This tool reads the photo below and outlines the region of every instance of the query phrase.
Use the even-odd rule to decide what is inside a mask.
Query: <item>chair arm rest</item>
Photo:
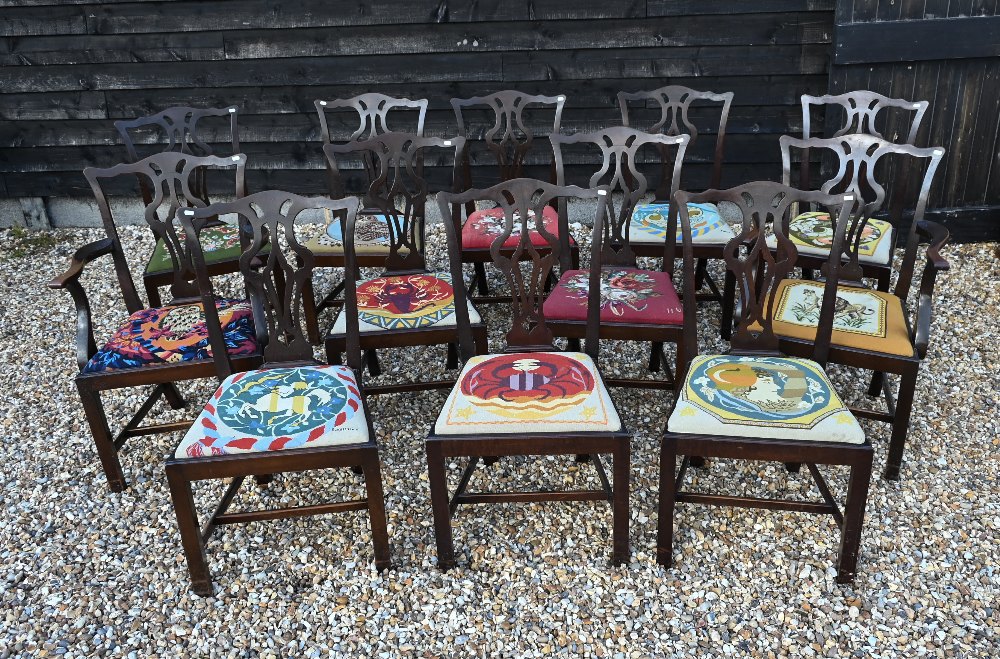
[[[49,282],[48,287],[54,289],[67,289],[74,299],[77,315],[76,348],[78,365],[82,371],[97,350],[92,327],[90,305],[85,291],[79,280],[85,266],[90,262],[113,251],[113,239],[107,238],[86,245],[77,250],[71,260],[70,267],[61,275]]]
[[[48,287],[54,289],[65,288],[68,282],[78,279],[82,273],[85,266],[92,261],[113,251],[113,241],[110,237],[85,245],[77,250],[72,257],[70,265],[66,271],[49,282]]]
[[[939,224],[928,220],[921,220],[916,224],[917,233],[929,243],[926,252],[926,262],[921,279],[918,301],[916,321],[914,325],[914,346],[920,359],[925,358],[928,348],[932,319],[933,290],[937,273],[941,271],[946,271],[950,270],[950,264],[940,253],[941,248],[946,244],[950,237],[949,233],[946,228]]]

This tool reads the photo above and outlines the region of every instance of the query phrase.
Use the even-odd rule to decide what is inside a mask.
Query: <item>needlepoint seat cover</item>
[[[789,222],[788,236],[795,245],[799,254],[827,256],[833,241],[834,224],[827,212],[806,212],[798,215]],[[858,247],[858,262],[879,265],[888,264],[891,259],[894,241],[894,229],[891,223],[869,217],[864,227]],[[767,245],[773,249],[776,245],[776,240],[772,234],[767,239]]]
[[[623,427],[594,361],[586,353],[568,352],[526,352],[471,357],[465,365],[435,424],[434,433],[444,435],[456,434],[501,433],[616,432]]]
[[[767,357],[728,355],[701,355],[693,360],[675,408],[668,421],[668,432],[680,433],[860,444],[865,441],[865,435],[857,420],[840,400],[822,368],[812,360],[783,357]]]
[[[456,325],[455,306],[455,296],[450,273],[438,272],[383,276],[357,283],[357,294],[359,326],[361,332],[375,332],[400,329],[418,329]],[[329,335],[346,335],[346,312],[341,308]],[[468,302],[470,322],[478,323],[482,320],[474,307]]]
[[[369,440],[368,426],[357,382],[349,367],[337,365],[318,365],[301,367],[264,369],[233,374],[223,381],[178,446],[175,453],[176,458],[191,458],[363,443]]]
[[[668,273],[632,268],[610,267],[601,270],[600,322],[664,325],[683,325],[683,312],[679,298]],[[590,278],[590,270],[569,270],[564,273],[544,303],[544,316],[550,320],[586,321]]]
[[[196,303],[144,309],[132,314],[126,322],[90,360],[82,372],[89,373],[211,358],[212,354],[203,307],[200,302]],[[231,356],[247,356],[257,353],[257,343],[253,323],[251,306],[247,300],[219,299],[216,304],[227,350]]]
[[[242,251],[241,247],[238,227],[229,223],[215,226],[206,227],[199,232],[199,241],[203,250],[206,264],[210,264],[239,259]],[[145,270],[146,275],[173,271],[173,263],[165,243],[162,239],[157,239],[152,255]],[[182,245],[187,238],[183,228],[177,226],[176,230],[178,239]]]
[[[633,244],[664,244],[668,226],[670,203],[639,204],[633,211],[629,231],[629,241]],[[736,236],[731,226],[722,218],[716,205],[711,203],[699,204],[690,203],[687,208],[693,243],[727,243]],[[676,241],[680,242],[683,238],[679,216],[676,231]]]
[[[870,289],[839,285],[836,299],[831,344],[893,355],[912,356],[914,352],[900,299],[894,295]],[[780,336],[812,340],[815,336],[823,294],[823,283],[801,280],[782,280],[776,291],[777,304],[774,311],[773,331]]]
[[[383,213],[360,213],[356,216],[355,229],[355,250],[357,255],[389,255],[391,243],[389,217]],[[344,255],[344,229],[342,221],[334,221],[329,211],[325,211],[327,224],[323,232],[317,237],[306,242],[305,247],[314,253],[320,255]],[[397,237],[402,229],[402,221],[395,219]],[[408,249],[404,246],[399,249],[400,254],[408,254]],[[418,248],[423,237],[417,235]]]
[[[472,212],[462,228],[462,248],[479,249],[489,249],[494,240],[505,233],[505,216],[502,208],[492,208]],[[557,211],[549,206],[544,206],[542,213],[544,230],[553,236],[559,237],[559,219]],[[503,246],[512,248],[517,246],[520,240],[521,228],[520,212],[514,211],[513,216],[513,225],[511,234],[505,241]],[[546,248],[549,244],[545,237],[535,229],[531,229],[529,236],[532,245]],[[534,211],[529,210],[529,225],[534,226],[536,221]],[[574,242],[571,235],[570,242]]]

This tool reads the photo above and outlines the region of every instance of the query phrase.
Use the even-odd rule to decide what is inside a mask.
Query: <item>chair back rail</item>
[[[833,245],[828,263],[826,284],[819,319],[813,359],[822,365],[826,363],[831,339],[843,240],[853,215],[857,215],[856,195],[850,193],[833,195],[822,192],[808,192],[777,183],[760,181],[725,190],[710,190],[696,195],[682,191],[675,194],[672,206],[684,221],[688,203],[711,203],[730,202],[740,209],[742,220],[739,234],[728,243],[725,249],[725,258],[728,270],[734,275],[742,311],[739,324],[731,339],[731,353],[736,354],[779,354],[778,338],[773,330],[773,318],[778,286],[788,276],[795,264],[797,252],[793,242],[785,235],[788,214],[798,204],[811,204],[826,208],[836,220]],[[777,246],[773,253],[765,241],[769,226],[773,230]]]
[[[859,262],[859,247],[867,221],[873,214],[887,211],[890,223],[897,228],[901,227],[905,209],[913,201],[906,198],[913,187],[906,181],[898,180],[889,193],[876,179],[876,167],[891,156],[901,156],[907,158],[911,166],[904,168],[909,174],[921,160],[926,163],[916,201],[913,207],[914,213],[894,294],[905,300],[911,284],[919,238],[916,231],[917,223],[922,220],[926,210],[931,184],[945,153],[942,147],[924,148],[893,143],[872,135],[851,134],[829,139],[819,138],[801,139],[785,135],[779,139],[782,157],[782,181],[787,185],[791,183],[791,150],[795,148],[802,151],[801,157],[804,162],[810,158],[810,149],[823,149],[837,157],[837,169],[832,176],[821,184],[820,189],[828,193],[853,193],[857,198],[862,214],[849,233],[843,245],[848,261],[842,272],[843,280],[857,281],[861,279],[861,268]],[[808,182],[803,178],[798,184],[803,187]]]
[[[634,92],[619,92],[617,98],[624,126],[628,127],[634,125],[629,108],[629,101],[653,102],[657,104],[661,113],[659,119],[646,130],[652,133],[661,133],[671,136],[688,135],[693,146],[700,133],[690,117],[690,107],[694,102],[721,103],[715,148],[713,154],[713,167],[709,188],[717,188],[721,187],[721,175],[728,118],[734,95],[732,92],[719,93],[695,90],[684,86],[669,85],[655,90]],[[669,173],[665,170],[657,188],[657,199],[669,199],[677,187],[666,187],[674,183]],[[665,167],[669,159],[663,157],[662,162]]]
[[[542,217],[543,207],[555,203],[563,210],[569,199],[596,200],[598,219],[606,212],[608,192],[606,188],[586,189],[575,186],[559,186],[534,179],[522,178],[504,182],[487,189],[474,189],[459,193],[438,193],[438,204],[443,217],[453,216],[453,223],[445,222],[450,253],[457,253],[460,244],[458,228],[462,223],[461,214],[467,204],[482,201],[490,202],[504,211],[504,231],[493,240],[490,249],[493,262],[511,289],[512,325],[506,336],[505,352],[553,350],[553,331],[546,325],[543,307],[545,285],[559,259],[563,245],[558,237],[546,231]],[[474,354],[464,286],[455,285],[456,320],[459,326],[460,352],[463,360]],[[597,360],[597,328],[599,320],[599,286],[592,286],[588,309],[588,326],[585,351]],[[453,259],[451,265],[453,282],[461,282],[463,274],[460,260]],[[502,246],[514,232],[515,224],[520,229],[518,243],[512,250]],[[545,239],[545,246],[535,246],[529,237],[533,229]],[[599,229],[600,221],[595,221],[595,232]],[[535,217],[534,225],[528,220]]]
[[[208,203],[192,190],[191,184],[199,172],[214,168],[234,169],[236,197],[242,196],[245,188],[245,156],[241,154],[225,157],[208,156],[200,157],[175,151],[169,151],[151,155],[134,163],[124,163],[108,168],[86,168],[83,173],[93,191],[106,233],[114,242],[113,261],[126,306],[131,314],[143,308],[131,276],[105,186],[108,181],[123,176],[135,176],[140,182],[140,186],[149,192],[149,198],[144,200],[144,218],[157,240],[162,240],[171,259],[173,276],[170,290],[173,297],[180,298],[196,296],[197,292],[189,253],[185,244],[179,237],[175,222],[178,208],[193,206],[202,207]],[[161,218],[158,211],[165,205],[165,217]]]
[[[314,265],[315,257],[296,233],[296,226],[301,226],[305,211],[325,211],[346,214],[348,223],[353,221],[359,204],[357,196],[334,200],[318,197],[309,198],[286,192],[272,190],[254,194],[232,202],[220,203],[200,208],[185,208],[180,213],[206,314],[214,355],[227,355],[214,303],[215,295],[199,239],[200,233],[216,214],[236,214],[252,236],[240,259],[240,270],[245,281],[252,308],[258,343],[263,346],[264,364],[314,363],[313,348],[304,329],[303,294],[308,288]],[[356,314],[347,316],[347,357],[349,366],[357,370],[361,367],[358,320]],[[216,359],[219,378],[223,378],[233,372],[228,359]]]
[[[178,106],[166,109],[158,113],[129,120],[118,120],[113,123],[127,149],[130,163],[140,160],[132,131],[157,127],[166,141],[166,145],[159,150],[166,151],[174,151],[194,156],[235,155],[240,154],[240,147],[238,131],[238,107],[232,106],[221,108],[195,108]],[[218,155],[203,135],[207,131],[202,120],[213,117],[229,117],[229,132],[227,141],[231,146],[231,153]],[[197,173],[192,188],[197,196],[208,204],[207,181],[203,170]],[[152,193],[143,182],[139,182],[145,203],[150,203]]]
[[[669,162],[662,165],[672,170],[669,194],[675,192],[679,187],[683,162],[690,139],[688,135],[671,136],[644,132],[625,127],[614,127],[599,131],[571,135],[555,134],[550,136],[555,160],[557,185],[566,185],[565,163],[563,145],[589,144],[600,150],[602,158],[600,168],[589,177],[589,188],[604,186],[611,193],[607,202],[608,214],[603,223],[601,246],[600,261],[602,265],[636,266],[636,256],[629,242],[629,231],[633,212],[647,191],[647,179],[637,166],[639,151],[646,146],[655,146],[659,156],[668,158]],[[665,251],[662,267],[665,272],[673,268],[675,241],[671,237],[665,240]],[[616,194],[622,194],[622,199],[616,208]],[[676,147],[672,158],[668,155],[671,147]]]
[[[340,144],[325,145],[324,150],[330,170],[338,181],[341,177],[341,160],[352,155],[368,156],[374,167],[375,176],[364,198],[364,211],[373,210],[385,215],[388,221],[390,247],[385,266],[387,272],[425,270],[426,264],[423,252],[426,206],[428,186],[421,169],[427,151],[439,149],[452,154],[453,163],[457,164],[465,147],[465,139],[461,137],[446,138],[422,137],[408,133],[390,133]],[[344,223],[345,253],[354,252],[355,225]],[[356,279],[356,273],[348,267],[346,276],[351,286]],[[453,174],[453,186],[458,184]]]

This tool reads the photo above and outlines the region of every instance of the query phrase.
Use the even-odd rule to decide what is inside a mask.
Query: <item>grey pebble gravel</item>
[[[670,393],[612,390],[626,423],[634,430],[631,511],[632,562],[621,568],[609,568],[610,506],[581,503],[468,507],[454,519],[459,568],[443,575],[436,566],[422,438],[446,396],[440,392],[375,397],[370,404],[381,449],[394,568],[380,575],[374,571],[367,517],[362,513],[224,527],[208,545],[217,596],[192,596],[162,468],[180,434],[133,439],[121,456],[131,487],[121,495],[108,492],[73,383],[75,315],[68,294],[44,288],[78,246],[102,236],[97,230],[66,230],[53,233],[55,245],[0,231],[0,389],[5,401],[0,417],[0,657],[219,657],[578,656],[626,658],[675,656],[994,657],[1000,636],[1000,459],[1000,379],[1000,263],[996,244],[947,247],[953,269],[939,278],[931,350],[921,373],[901,482],[872,481],[858,577],[849,588],[833,582],[838,535],[831,518],[789,513],[680,506],[674,570],[663,570],[654,562],[659,437],[671,404]],[[592,467],[561,458],[505,459],[476,475],[472,487],[582,487],[597,483]],[[808,475],[791,475],[775,465],[715,463],[694,475],[695,485],[763,496],[815,497]],[[280,476],[267,488],[247,487],[236,506],[276,506],[361,494],[361,482],[349,471]],[[90,294],[100,342],[126,317],[108,259],[89,268],[84,280]],[[446,352],[437,349],[395,351],[382,357],[387,380],[441,375]],[[640,373],[647,355],[640,345],[604,344],[601,365],[609,372]],[[718,306],[699,306],[701,351],[724,349],[717,337]],[[106,396],[109,413],[118,424],[140,403],[139,391],[119,391]],[[846,399],[864,400],[861,373],[835,368],[834,378]],[[492,347],[499,347],[507,314],[496,306],[485,311]],[[877,470],[884,464],[888,427],[863,420],[876,449]],[[121,232],[133,255],[149,253],[147,230],[129,226]],[[212,392],[213,380],[181,384],[194,409]],[[223,485],[201,484],[196,491],[198,508],[207,515]],[[428,245],[434,259],[443,255],[441,228],[433,227]],[[842,497],[847,472],[831,470],[831,487]],[[182,419],[193,411],[159,410],[156,420]],[[333,284],[329,272],[320,275],[319,290]],[[574,227],[585,248],[588,231]],[[461,466],[449,469],[454,484]]]

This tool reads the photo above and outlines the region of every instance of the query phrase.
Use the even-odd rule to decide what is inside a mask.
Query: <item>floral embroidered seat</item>
[[[235,225],[224,224],[203,229],[200,233],[199,238],[207,264],[211,264],[238,259],[241,253],[241,248],[238,229]],[[173,271],[173,263],[168,249],[162,239],[158,239],[156,243],[151,257],[145,269],[146,275]],[[177,237],[182,243],[186,240],[184,230],[178,227]]]
[[[795,245],[799,253],[827,257],[833,238],[833,224],[828,213],[822,212],[806,212],[798,215],[789,222],[788,236]],[[894,228],[890,222],[871,218],[866,223],[858,248],[858,262],[881,265],[888,264],[891,259],[894,241]],[[773,249],[776,244],[772,234],[767,240],[767,245]]]
[[[455,326],[455,296],[450,273],[420,273],[414,274],[381,276],[357,284],[357,295],[360,331],[364,333],[401,329],[417,329],[438,326]],[[330,331],[331,335],[346,335],[346,315],[342,307]],[[470,322],[479,323],[481,319],[471,302],[468,302]]]
[[[639,204],[633,211],[629,231],[629,241],[633,244],[650,244],[663,245],[668,227],[669,203]],[[717,207],[713,204],[693,204],[688,204],[688,213],[693,243],[728,243],[735,235],[731,226],[721,216]],[[681,228],[679,218],[676,233],[677,242],[681,242]]]
[[[210,358],[212,354],[202,303],[189,304],[143,309],[131,315],[126,323],[90,360],[82,372],[88,373]],[[231,356],[248,356],[258,352],[250,305],[246,300],[218,299],[216,303],[227,349]]]
[[[783,357],[769,357],[726,355],[701,355],[693,360],[675,408],[668,421],[667,432],[775,439],[835,442],[858,445],[865,441],[864,432],[853,415],[840,400],[822,368],[812,360]]]
[[[910,356],[914,353],[900,299],[894,295],[870,289],[840,285],[837,294],[831,344],[888,354]],[[823,294],[823,283],[811,281],[787,279],[780,282],[775,294],[777,301],[773,321],[774,332],[780,336],[813,340],[815,336]]]
[[[226,378],[206,405],[176,449],[175,456],[180,458],[262,452],[368,442],[368,426],[357,383],[350,368],[344,366],[319,365],[304,367],[267,369],[237,373]]]
[[[683,325],[683,312],[679,298],[668,273],[632,268],[610,267],[602,270],[601,279],[600,319],[602,323],[633,323],[663,325]],[[546,318],[553,321],[569,320],[586,322],[590,274],[590,270],[569,270],[564,273],[545,301],[543,307]]]
[[[622,428],[621,421],[592,359],[584,353],[566,352],[531,352],[478,356],[472,357],[465,365],[435,424],[435,434],[530,433],[592,431],[614,432]]]
[[[462,247],[472,249],[489,249],[496,238],[505,232],[505,220],[504,211],[498,207],[472,212],[462,228]],[[548,205],[543,210],[543,226],[547,232],[554,236],[559,236],[559,220],[557,211]],[[514,212],[512,233],[504,243],[504,247],[516,247],[520,239],[521,225],[519,213]],[[549,243],[541,233],[533,229],[530,233],[531,244],[537,247],[547,247]],[[529,224],[533,224],[535,220],[534,211],[529,211]],[[570,243],[574,242],[570,236]]]
[[[355,228],[355,245],[356,253],[360,255],[388,255],[390,248],[390,236],[389,219],[386,214],[378,213],[371,214],[357,214]],[[344,255],[344,239],[342,222],[335,221],[327,214],[327,225],[325,231],[319,236],[308,241],[305,246],[315,254],[324,255]],[[408,251],[405,246],[400,249],[400,253],[405,255]],[[418,246],[422,237],[417,235]],[[397,221],[397,230],[401,224]]]

